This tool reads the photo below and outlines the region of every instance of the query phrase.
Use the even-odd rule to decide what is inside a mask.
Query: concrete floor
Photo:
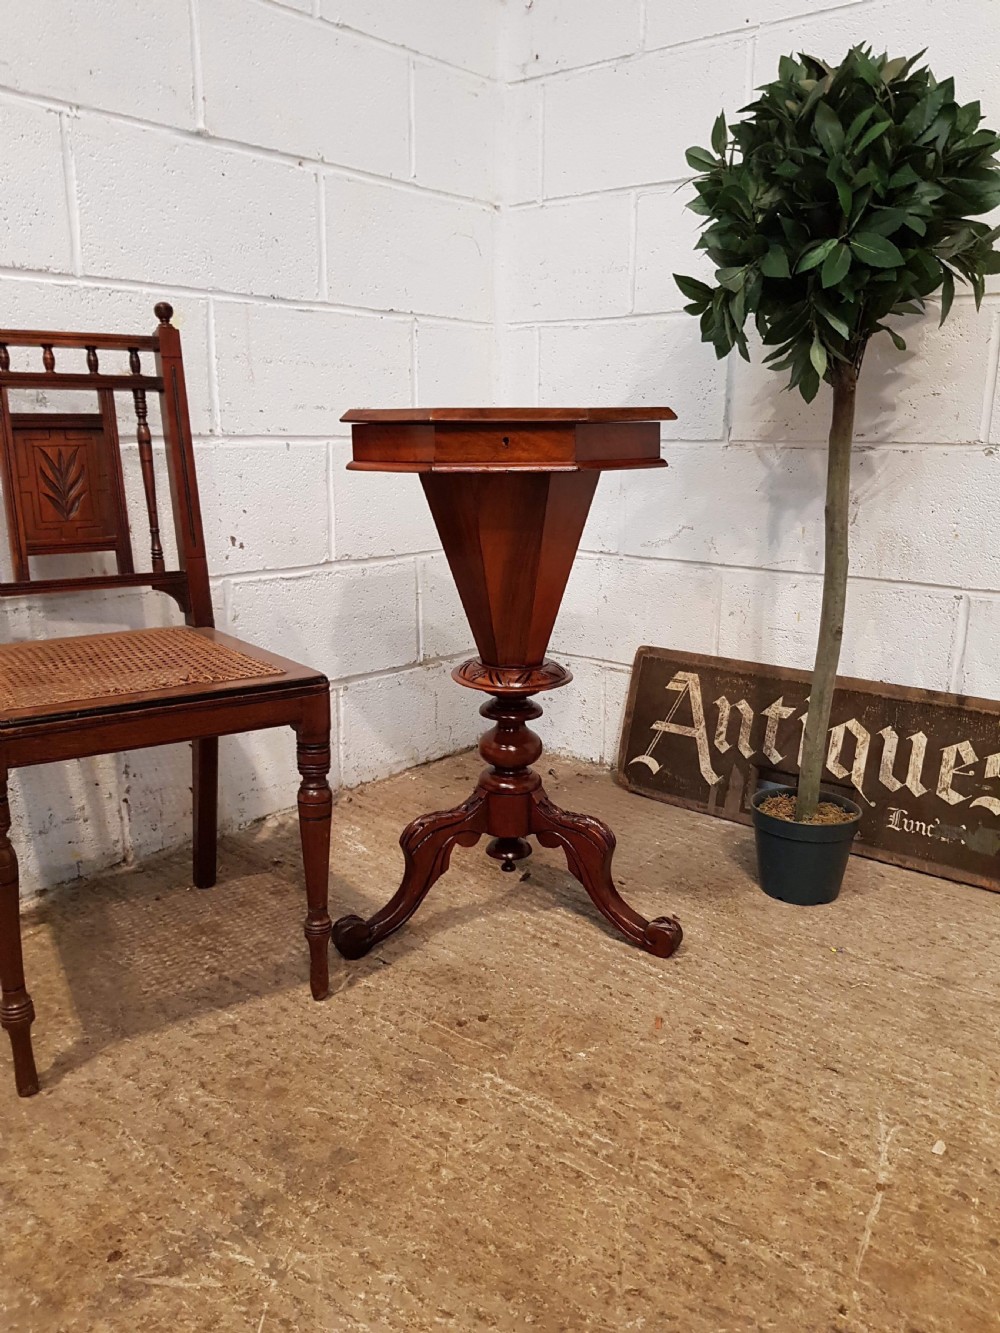
[[[322,1006],[309,1000],[295,825],[284,817],[224,843],[220,885],[210,894],[189,889],[185,854],[52,893],[24,914],[42,1094],[16,1099],[4,1040],[0,1070],[0,1327],[6,1332],[369,1330],[626,1330],[952,1333],[1000,1328],[1000,1124],[997,1117],[1000,901],[988,893],[854,859],[839,903],[805,910],[770,902],[752,884],[747,831],[627,795],[596,769],[548,760],[550,793],[563,804],[606,816],[619,833],[619,884],[649,914],[676,909],[687,932],[679,955],[661,962],[610,934],[552,851],[537,852],[526,880],[501,875],[480,849],[460,852],[411,925],[363,962],[333,962],[334,995]],[[467,754],[343,796],[335,812],[333,908],[370,911],[396,887],[399,827],[413,815],[465,797],[480,763]]]

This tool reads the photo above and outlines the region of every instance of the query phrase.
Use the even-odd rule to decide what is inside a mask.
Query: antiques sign
[[[854,850],[859,854],[1000,891],[1000,702],[838,677],[823,784],[853,796],[863,811]],[[732,660],[641,647],[633,665],[617,777],[631,791],[749,825],[749,799],[762,781],[795,784],[808,705],[809,673]]]

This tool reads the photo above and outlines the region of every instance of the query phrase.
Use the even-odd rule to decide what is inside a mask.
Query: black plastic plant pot
[[[771,897],[785,902],[806,906],[828,903],[836,899],[839,894],[851,847],[860,822],[861,808],[854,802],[838,793],[822,791],[821,800],[833,803],[855,816],[851,821],[833,824],[803,824],[776,818],[759,809],[762,802],[775,795],[796,794],[792,787],[764,786],[751,799],[752,820],[754,825],[760,888]]]

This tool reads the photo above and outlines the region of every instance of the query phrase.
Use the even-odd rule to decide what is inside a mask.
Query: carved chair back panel
[[[0,596],[130,586],[150,586],[173,595],[192,624],[211,625],[213,620],[179,334],[170,322],[172,309],[164,303],[155,308],[159,325],[154,335],[138,335],[0,330],[0,466],[14,581],[0,584]],[[145,512],[146,573],[135,573],[115,397],[116,391],[131,396],[135,419],[127,434],[135,441]],[[147,393],[159,396],[178,569],[167,570],[161,533],[160,500],[148,414]],[[46,579],[31,567],[33,556],[111,551],[118,572]],[[19,408],[24,390],[67,395],[83,390],[96,394],[99,412],[12,411],[12,394]],[[11,369],[10,347],[41,350],[41,368]],[[106,349],[127,356],[127,369],[102,370],[100,360]],[[85,364],[57,370],[56,351],[64,363],[73,357],[85,351]]]
[[[113,401],[106,401],[100,414],[17,413],[10,416],[10,436],[3,434],[2,445],[13,453],[5,469],[14,486],[12,509],[18,511],[9,533],[14,568],[23,568],[30,556],[66,552],[115,551],[118,573],[132,573],[133,562]]]

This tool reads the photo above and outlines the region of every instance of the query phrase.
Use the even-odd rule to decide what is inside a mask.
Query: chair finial
[[[173,308],[169,303],[163,302],[155,304],[154,313],[161,324],[166,325],[170,324],[173,313]]]

